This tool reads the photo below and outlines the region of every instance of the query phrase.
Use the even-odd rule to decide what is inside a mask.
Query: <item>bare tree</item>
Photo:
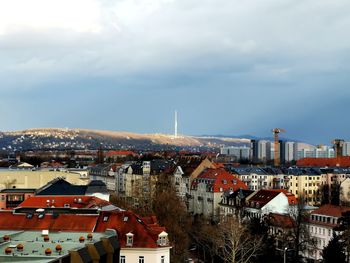
[[[215,259],[218,255],[220,250],[224,245],[224,241],[221,234],[218,230],[219,226],[210,222],[210,221],[205,218],[201,217],[195,217],[191,230],[190,234],[192,239],[195,243],[197,247],[197,253],[202,252],[202,259],[206,262],[210,262],[214,263]]]
[[[293,262],[301,262],[300,253],[308,248],[312,248],[315,244],[314,240],[311,236],[308,227],[306,223],[308,220],[309,215],[305,208],[305,204],[306,204],[305,200],[303,196],[299,196],[298,204],[290,207],[289,211],[289,215],[291,220],[292,226],[291,233],[292,235],[288,238],[291,242],[290,247],[294,252],[294,257]]]
[[[219,230],[223,241],[224,241],[219,255],[224,262],[237,263],[246,263],[250,262],[260,253],[262,246],[262,238],[258,236],[252,236],[249,232],[248,228],[244,225],[239,222],[235,217],[227,217],[220,223]]]

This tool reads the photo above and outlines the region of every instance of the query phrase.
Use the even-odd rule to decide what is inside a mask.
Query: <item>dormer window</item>
[[[133,246],[133,238],[134,234],[133,234],[129,232],[129,233],[126,234],[126,246]]]
[[[159,246],[167,246],[168,244],[168,234],[165,231],[161,232],[158,236],[158,242],[157,242]]]

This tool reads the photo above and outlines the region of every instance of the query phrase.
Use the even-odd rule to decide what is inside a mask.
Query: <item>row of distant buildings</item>
[[[160,175],[164,174],[170,178],[180,198],[186,202],[188,207],[194,195],[198,195],[198,191],[203,191],[203,200],[214,199],[205,196],[204,192],[215,189],[210,185],[214,183],[227,182],[222,184],[222,188],[216,186],[220,194],[230,185],[234,183],[236,188],[248,189],[254,191],[265,189],[284,189],[295,195],[296,197],[303,196],[309,205],[317,205],[320,203],[322,194],[321,190],[324,185],[340,184],[340,196],[342,203],[350,203],[350,191],[349,184],[350,168],[334,167],[321,168],[317,167],[298,167],[294,166],[287,168],[279,167],[233,166],[235,165],[217,163],[213,162],[207,158],[197,157],[182,157],[175,161],[160,159],[156,159],[149,161],[125,163],[120,165],[110,164],[98,165],[90,168],[90,175],[93,179],[97,179],[105,182],[110,191],[116,192],[119,196],[123,197],[134,205],[138,205],[141,199],[149,200],[151,196],[155,191],[156,184]],[[205,208],[205,216],[210,216],[215,215],[215,209],[209,209]],[[236,179],[230,179],[233,175]],[[220,175],[225,178],[220,179]],[[201,187],[198,185],[206,185]]]
[[[21,256],[26,259],[28,251],[22,254],[14,246],[20,244],[42,253],[38,259],[45,254],[39,247],[46,244],[38,242],[38,247],[32,248],[31,244],[21,244],[27,240],[18,232],[20,227],[27,231],[31,239],[40,241],[40,233],[34,231],[45,230],[53,233],[55,244],[63,238],[55,235],[57,231],[66,231],[68,238],[73,238],[76,243],[76,237],[70,232],[79,232],[86,240],[88,234],[102,235],[101,238],[115,236],[120,245],[119,260],[124,263],[132,262],[145,263],[149,262],[166,263],[170,261],[169,254],[171,246],[168,241],[166,230],[158,224],[156,217],[142,218],[130,212],[114,206],[108,202],[110,193],[114,193],[130,205],[136,208],[151,206],[151,202],[155,196],[157,186],[162,176],[168,179],[184,206],[191,215],[202,216],[217,222],[227,215],[239,216],[242,221],[252,217],[269,220],[270,234],[276,238],[276,247],[281,250],[291,241],[285,236],[291,236],[295,226],[291,214],[298,207],[301,196],[305,202],[303,209],[307,211],[309,218],[305,223],[316,242],[316,246],[309,247],[302,255],[313,260],[320,260],[322,249],[327,245],[335,230],[341,223],[340,219],[343,213],[349,210],[350,196],[350,165],[337,165],[350,163],[350,157],[336,158],[317,158],[321,167],[309,166],[272,167],[266,166],[239,166],[233,163],[219,163],[215,157],[211,158],[199,155],[180,155],[176,157],[131,160],[120,162],[120,158],[116,158],[116,162],[92,165],[87,169],[69,169],[62,167],[37,170],[22,163],[11,169],[0,171],[0,184],[6,188],[0,191],[2,214],[0,214],[0,228],[10,235],[12,231],[18,234],[16,244],[8,243],[4,249],[11,248],[11,253],[0,255],[0,260]],[[333,186],[339,186],[341,206],[321,206],[322,190],[328,184],[330,192]],[[64,255],[75,258],[71,248]],[[59,252],[51,245],[51,253],[60,256]],[[13,217],[18,224],[17,228],[9,222]],[[102,259],[108,255],[101,251]],[[90,258],[94,256],[87,247]],[[312,159],[304,162],[312,163]],[[95,262],[108,262],[101,260]],[[85,250],[85,246],[80,247]]]
[[[231,164],[215,163],[208,158],[196,156],[184,156],[175,160],[156,159],[151,161],[124,163],[118,166],[112,165],[96,166],[90,170],[90,175],[107,182],[121,196],[135,205],[141,204],[143,199],[149,199],[156,186],[159,176],[164,174],[170,179],[177,194],[182,200],[190,214],[201,216],[217,221],[227,215],[240,216],[241,220],[256,217],[262,220],[269,219],[269,233],[276,238],[276,248],[282,250],[292,241],[286,237],[291,237],[295,227],[293,220],[293,211],[298,208],[300,198],[303,197],[305,203],[302,208],[308,213],[308,220],[303,222],[315,243],[301,253],[305,257],[314,260],[322,260],[322,249],[328,244],[336,228],[340,226],[340,219],[345,211],[350,211],[348,205],[350,201],[350,168],[337,166],[329,167],[299,167],[293,166],[288,168],[276,167],[236,166]],[[340,188],[339,197],[342,205],[321,205],[321,188],[326,185],[331,187],[337,184]]]
[[[316,147],[309,145],[306,148],[305,144],[296,142],[288,141],[280,141],[279,145],[280,149],[279,150],[281,163],[284,164],[293,162],[303,158],[334,158],[336,155],[334,148],[329,146],[320,145]],[[237,161],[248,160],[258,162],[267,162],[274,159],[274,143],[270,141],[266,140],[252,140],[251,145],[249,146],[236,146],[222,147],[220,150],[220,154],[229,156],[234,157]],[[350,142],[344,142],[342,149],[342,156],[350,156]]]

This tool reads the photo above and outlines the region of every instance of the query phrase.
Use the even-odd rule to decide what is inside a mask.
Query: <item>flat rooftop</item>
[[[69,255],[69,251],[75,251],[84,248],[86,244],[93,244],[100,241],[102,237],[108,238],[116,235],[115,230],[107,230],[103,233],[91,233],[93,235],[92,240],[88,240],[87,235],[91,232],[49,232],[49,241],[45,242],[42,231],[22,231],[0,230],[0,262],[52,262]],[[45,251],[48,247],[52,251],[51,255],[46,255]],[[57,244],[62,247],[62,251],[57,253],[56,249]],[[16,246],[20,244],[23,244],[23,250],[19,251]],[[8,254],[4,253],[6,248],[11,248],[12,252]],[[6,235],[10,237],[10,241],[4,241],[4,236]],[[84,242],[79,241],[80,236],[85,238]]]

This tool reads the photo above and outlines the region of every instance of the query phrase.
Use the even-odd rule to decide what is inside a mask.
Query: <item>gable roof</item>
[[[61,177],[58,177],[49,182],[45,185],[40,188],[36,190],[36,195],[85,195],[85,193],[87,186],[85,185],[75,185],[71,184]]]
[[[176,163],[177,166],[180,166],[185,176],[190,176],[194,171],[202,162],[202,161],[206,159],[205,157],[191,156],[181,156]]]
[[[62,210],[56,215],[49,209],[45,209],[48,197],[40,196],[37,196],[26,199],[20,206],[20,210],[26,208],[42,208],[47,211],[41,219],[39,216],[42,212],[37,212],[33,209],[31,213],[18,213],[16,211],[0,211],[0,230],[41,230],[46,229],[50,231],[90,232],[104,232],[108,229],[113,229],[117,231],[119,241],[122,247],[126,247],[126,234],[131,232],[134,236],[133,247],[144,248],[158,248],[158,235],[166,230],[158,224],[157,218],[153,216],[145,218],[141,218],[132,212],[119,209],[115,207],[108,202],[98,198],[89,196],[79,196],[75,197],[67,196],[61,196],[49,197],[55,200],[54,204],[58,207],[64,206],[65,203],[69,203],[77,209],[72,209],[75,213],[69,214]],[[95,208],[96,214],[79,214],[85,208]],[[81,202],[74,201],[74,198],[81,198]],[[97,206],[102,206],[102,209],[97,208]]]
[[[290,205],[294,205],[297,204],[297,199],[295,195],[290,192],[286,191],[288,190],[282,189],[270,189],[270,191],[274,191],[283,193],[288,199],[288,201]]]
[[[260,207],[263,207],[281,193],[282,192],[268,190],[266,189],[261,189],[254,194],[250,196],[249,201],[250,202],[254,202],[255,204],[259,204]]]
[[[211,188],[213,192],[221,192],[225,191],[229,189],[233,191],[240,189],[248,189],[248,186],[242,182],[239,178],[231,174],[224,169],[214,169],[210,168],[205,170],[193,180],[192,186],[195,187],[200,183],[206,183],[207,187]]]
[[[103,232],[107,229],[115,229],[118,233],[119,238],[121,247],[126,247],[126,234],[131,233],[133,234],[133,247],[141,247],[154,248],[158,247],[157,241],[158,239],[158,235],[166,229],[162,227],[155,223],[149,225],[141,218],[136,215],[130,211],[118,212],[112,211],[110,212],[102,212],[97,222],[95,230],[97,232]]]
[[[90,181],[90,183],[86,185],[75,185],[68,182],[64,179],[60,177],[56,178],[37,190],[36,193],[37,196],[50,195],[56,196],[57,195],[84,195],[94,193],[108,193],[107,187],[105,183],[100,180],[94,180]]]

